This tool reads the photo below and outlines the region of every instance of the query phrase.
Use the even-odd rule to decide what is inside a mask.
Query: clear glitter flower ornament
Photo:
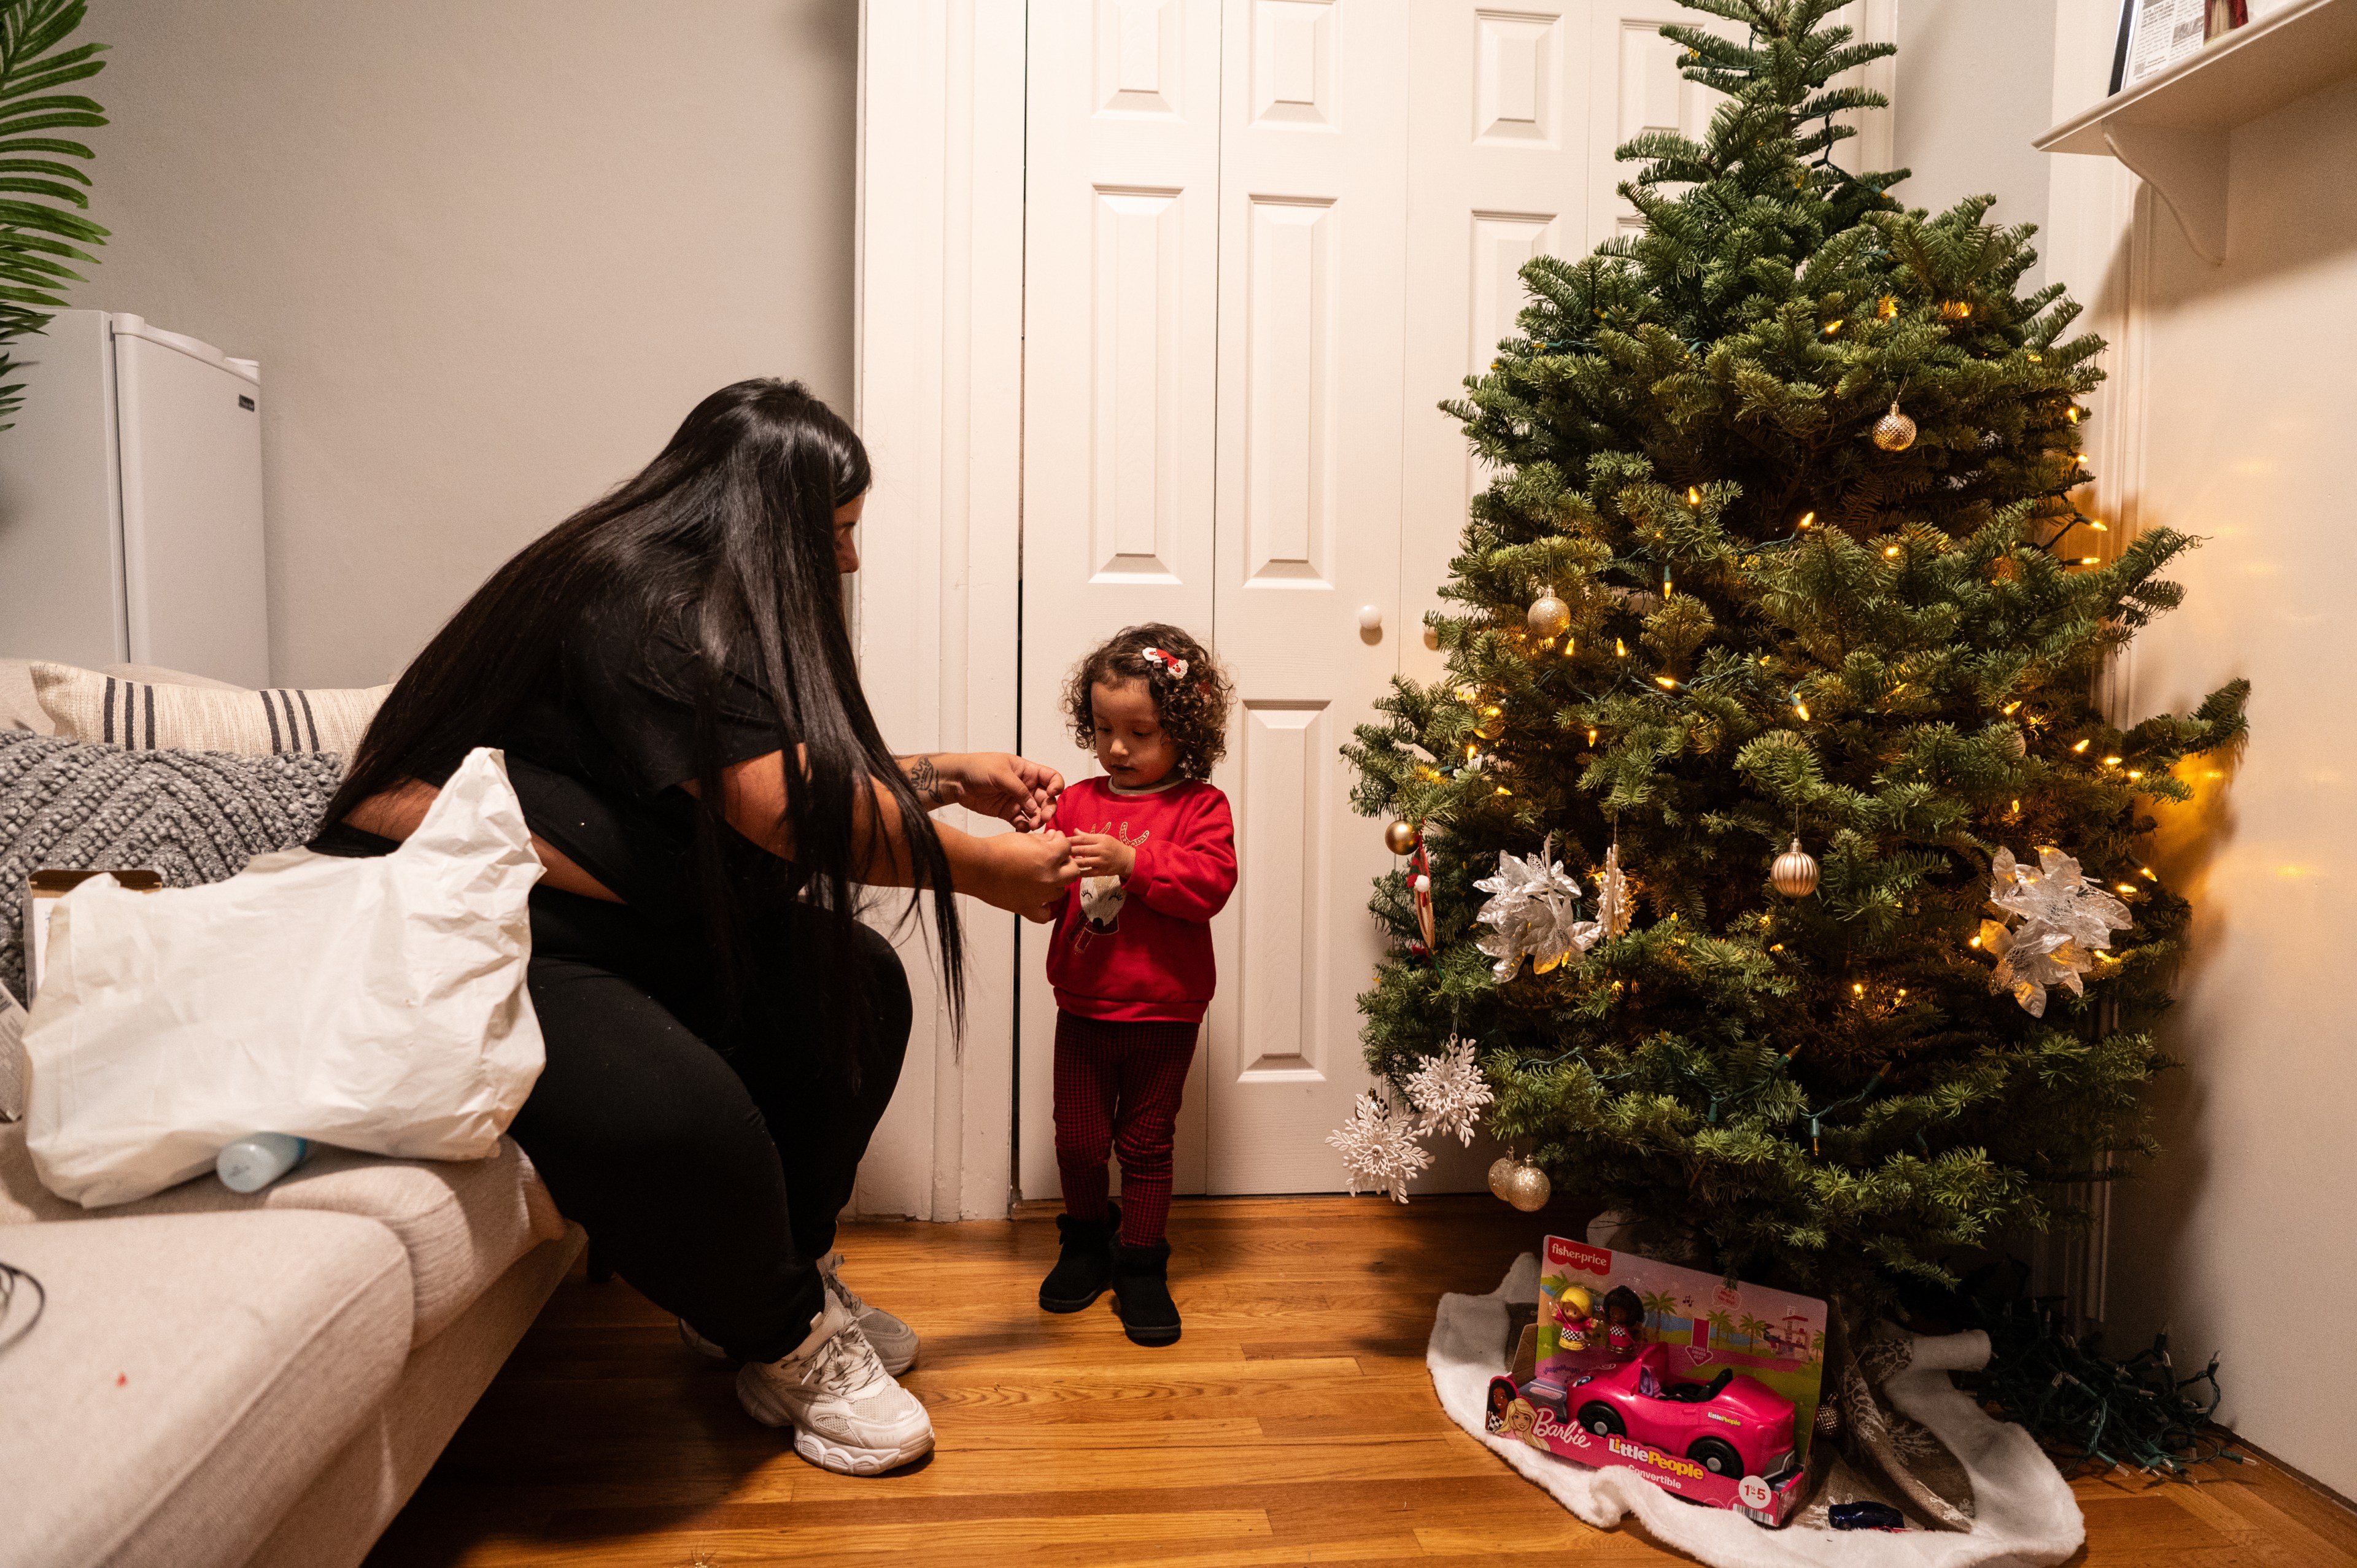
[[[1495,1098],[1479,1067],[1471,1042],[1458,1039],[1408,1077],[1406,1086],[1410,1101],[1421,1114],[1419,1132],[1458,1136],[1461,1145],[1469,1147],[1484,1109]]]
[[[2133,926],[2133,915],[2120,900],[2085,878],[2076,859],[2046,846],[2037,870],[2018,863],[2009,850],[2000,848],[1993,859],[1992,903],[2022,923],[2010,928],[1998,919],[1983,919],[1979,943],[1998,960],[1991,976],[1991,992],[2009,991],[2030,1015],[2043,1017],[2048,986],[2060,983],[2077,994],[2084,994],[2082,976],[2093,967],[2094,950],[2109,950],[2112,930]]]
[[[1431,1164],[1434,1156],[1421,1144],[1419,1119],[1414,1112],[1391,1107],[1372,1093],[1363,1092],[1355,1100],[1351,1116],[1325,1140],[1342,1155],[1349,1191],[1354,1196],[1363,1189],[1385,1191],[1394,1201],[1405,1204],[1407,1184]]]
[[[1546,973],[1576,952],[1585,952],[1598,939],[1600,929],[1597,922],[1577,920],[1573,909],[1582,889],[1551,856],[1552,834],[1538,854],[1520,858],[1501,850],[1497,875],[1473,883],[1476,889],[1491,894],[1475,918],[1492,929],[1476,940],[1478,949],[1494,959],[1493,974],[1501,984],[1513,978],[1525,956],[1532,960],[1535,972]]]

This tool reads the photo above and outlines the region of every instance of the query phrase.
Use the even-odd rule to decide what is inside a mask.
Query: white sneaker
[[[905,1321],[866,1302],[840,1280],[838,1273],[844,1255],[838,1251],[821,1260],[818,1265],[828,1294],[849,1311],[874,1348],[886,1371],[896,1378],[912,1369],[918,1358],[920,1337]],[[678,1333],[684,1346],[712,1359],[729,1359],[725,1348],[700,1335],[683,1318],[678,1320]]]
[[[862,1332],[874,1348],[887,1371],[896,1377],[909,1370],[918,1359],[920,1338],[913,1327],[892,1314],[866,1303],[841,1280],[839,1273],[844,1255],[837,1250],[819,1261],[818,1267],[829,1294],[851,1311]]]
[[[793,1426],[793,1448],[806,1461],[840,1475],[875,1476],[919,1458],[931,1451],[935,1438],[925,1407],[888,1375],[848,1309],[832,1296],[809,1338],[791,1355],[773,1363],[746,1363],[737,1373],[737,1389],[741,1406],[758,1421],[771,1426]]]

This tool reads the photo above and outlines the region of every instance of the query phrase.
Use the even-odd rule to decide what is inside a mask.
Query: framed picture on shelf
[[[2110,86],[2112,94],[2132,87],[2198,51],[2208,42],[2248,22],[2247,0],[2123,0]]]

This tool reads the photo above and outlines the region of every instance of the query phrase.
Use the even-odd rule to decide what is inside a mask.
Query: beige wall
[[[2346,80],[2234,133],[2228,260],[2216,268],[2194,256],[2169,213],[2105,158],[2056,158],[2054,257],[2108,338],[2113,374],[2091,429],[2105,514],[2207,537],[2171,575],[2187,588],[2185,606],[2142,638],[2125,672],[2126,706],[2136,714],[2186,707],[2235,675],[2252,680],[2251,736],[2240,757],[2189,765],[2200,803],[2162,811],[2160,867],[2195,904],[2195,923],[2162,1043],[2182,1064],[2158,1089],[2163,1159],[2115,1191],[2106,1306],[2113,1347],[2125,1353],[2167,1325],[2180,1372],[2220,1353],[2227,1417],[2252,1440],[2344,1494],[2357,1493],[2357,1362],[2337,1346],[2338,1324],[2357,1294],[2357,1124],[2351,1096],[2357,1045],[2347,932],[2357,917],[2357,730],[2349,723],[2357,560],[2348,477],[2357,459],[2357,80]],[[2115,0],[2063,0],[2055,110],[2062,119],[2102,96]]]
[[[1998,199],[1986,220],[1996,224],[2047,223],[2050,157],[2031,147],[2030,139],[2048,126],[2057,0],[1899,0],[1893,102],[1893,166],[1913,171],[1891,194],[1908,205],[1939,212],[1969,196],[1993,194]],[[2024,279],[2025,294],[2043,283],[2043,262]]]
[[[274,679],[315,683],[377,682],[404,662],[479,581],[522,542],[642,463],[700,395],[748,374],[798,375],[847,412],[851,393],[856,0],[713,0],[689,7],[608,0],[93,0],[84,36],[114,46],[94,90],[115,120],[99,137],[95,215],[115,236],[74,304],[137,313],[263,362]]]

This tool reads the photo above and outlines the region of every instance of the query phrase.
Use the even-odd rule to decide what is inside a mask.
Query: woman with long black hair
[[[511,1129],[565,1214],[585,1225],[619,1273],[679,1319],[690,1344],[740,1359],[739,1401],[759,1421],[794,1427],[796,1451],[830,1470],[875,1475],[931,1449],[925,1410],[892,1380],[916,1359],[915,1332],[845,1289],[835,1275],[834,1221],[899,1078],[912,1015],[906,977],[888,942],[853,918],[861,884],[933,892],[932,929],[954,1015],[963,1011],[962,943],[952,890],[1038,918],[1078,875],[1057,834],[1022,832],[979,838],[931,822],[928,811],[954,801],[1029,829],[1045,821],[1063,781],[1048,768],[998,753],[897,758],[885,747],[859,686],[844,607],[843,576],[859,565],[854,533],[871,474],[857,435],[800,384],[759,379],[732,385],[701,402],[646,469],[525,548],[478,591],[404,673],[366,734],[315,847],[335,854],[385,854],[408,834],[470,747],[500,746],[546,871],[532,896],[530,990],[546,1043],[546,1069]]]

